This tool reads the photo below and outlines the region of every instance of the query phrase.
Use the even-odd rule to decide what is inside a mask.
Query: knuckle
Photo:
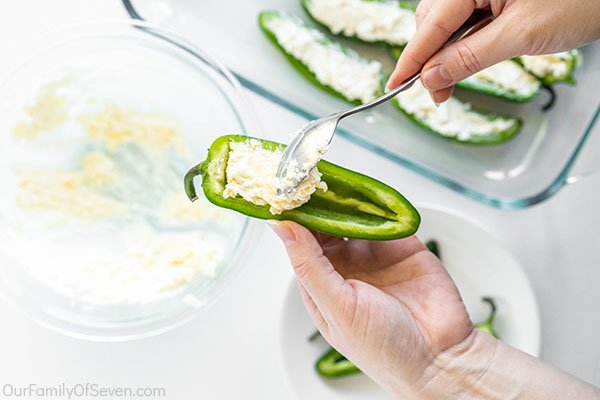
[[[457,66],[461,71],[450,71],[451,74],[455,81],[463,77],[459,75],[464,75],[463,71],[469,75],[471,75],[481,70],[482,66],[481,62],[474,52],[472,50],[468,44],[463,41],[459,41],[454,48],[456,53],[454,59],[456,60]]]
[[[313,256],[313,255],[296,258],[292,260],[292,264],[295,272],[297,276],[300,280],[305,280],[310,279],[310,274],[314,267],[318,268],[322,264],[324,256],[321,252],[321,254]]]
[[[554,41],[558,36],[549,37],[543,32],[549,32],[548,27],[545,22],[539,22],[523,32],[522,42],[524,46],[523,52],[530,54],[543,54],[547,52],[547,49],[550,49],[554,47]]]
[[[431,25],[445,36],[449,36],[452,35],[453,31],[452,29],[444,25],[445,24],[438,20],[433,20],[432,22],[431,20]]]
[[[423,60],[420,56],[419,58],[416,53],[412,51],[404,51],[398,63],[398,64],[403,63],[407,60],[412,64],[418,67],[420,67],[424,65],[427,60]],[[402,57],[403,55],[404,59]]]
[[[311,260],[309,259],[304,259],[294,262],[294,265],[293,263],[294,270],[297,276],[301,281],[307,279],[311,269]]]
[[[419,21],[423,21],[426,16],[428,12],[428,10],[422,7],[418,7],[416,10],[415,15],[416,20]]]

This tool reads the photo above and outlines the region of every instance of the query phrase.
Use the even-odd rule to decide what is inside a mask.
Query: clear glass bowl
[[[147,221],[157,232],[190,235],[210,235],[222,243],[224,251],[213,276],[199,274],[183,287],[146,302],[100,304],[68,296],[43,282],[34,271],[52,272],[62,260],[101,256],[98,251],[117,252],[127,246],[119,236],[124,226],[122,222],[107,223],[99,228],[95,223],[82,223],[67,231],[40,222],[37,218],[15,212],[15,195],[18,185],[12,172],[16,161],[29,165],[49,163],[76,157],[81,148],[75,140],[58,146],[38,141],[29,148],[10,134],[24,105],[33,98],[40,85],[68,76],[76,76],[87,97],[100,102],[113,102],[166,115],[176,122],[183,136],[183,147],[189,150],[189,157],[176,160],[173,175],[163,183],[184,197],[182,178],[186,170],[201,159],[212,141],[220,134],[258,132],[253,115],[237,81],[229,71],[202,50],[163,29],[138,21],[112,21],[72,25],[52,32],[38,40],[31,48],[31,57],[20,65],[4,82],[0,90],[0,126],[3,134],[0,138],[0,241],[0,287],[3,294],[43,325],[64,334],[84,339],[118,341],[150,336],[183,324],[208,306],[240,270],[244,252],[250,247],[257,228],[248,218],[218,209],[207,202],[205,206],[227,214],[222,223],[187,223],[171,225],[154,220]],[[58,247],[64,249],[59,258],[52,256]],[[152,171],[151,159],[148,171]]]
[[[600,41],[582,49],[584,62],[576,74],[577,86],[557,85],[557,102],[548,113],[541,110],[549,97],[545,92],[527,104],[516,104],[456,89],[457,95],[483,109],[519,116],[524,122],[523,131],[511,141],[497,146],[477,147],[457,144],[427,133],[410,122],[389,104],[344,121],[338,132],[346,138],[423,176],[483,203],[505,209],[525,208],[549,198],[568,182],[571,170],[600,116],[600,87],[597,83],[600,64]],[[278,9],[306,18],[299,1],[253,0],[236,3],[236,13],[227,12],[222,1],[206,0],[201,3],[191,0],[122,0],[131,18],[145,19],[177,31],[194,42],[212,51],[235,73],[242,84],[258,94],[307,119],[311,119],[348,108],[347,104],[319,90],[297,73],[257,28],[256,16],[261,10]],[[379,60],[388,72],[393,68],[393,60],[385,48],[378,48],[340,39],[366,57]]]

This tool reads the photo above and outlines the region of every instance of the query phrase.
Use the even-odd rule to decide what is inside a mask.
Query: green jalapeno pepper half
[[[360,100],[347,98],[346,96],[327,84],[319,80],[314,72],[309,69],[302,61],[292,55],[288,51],[279,41],[276,34],[269,26],[271,21],[275,19],[285,19],[296,24],[310,32],[312,31],[322,35],[319,31],[307,25],[299,18],[281,11],[275,11],[271,10],[262,12],[258,16],[259,27],[270,41],[278,48],[297,71],[314,85],[326,92],[330,94],[354,105],[359,105],[363,103]],[[350,48],[340,44],[324,36],[318,40],[318,43],[331,49],[331,51],[341,52],[345,57],[365,63],[369,63],[370,61],[360,56],[357,52]],[[373,93],[373,99],[383,94],[383,74],[381,74],[380,83]]]
[[[319,375],[326,378],[337,378],[361,373],[360,369],[339,352],[333,348],[330,348],[318,359],[315,365],[315,368]]]
[[[195,176],[201,176],[203,192],[208,200],[218,206],[230,209],[255,218],[271,220],[291,220],[316,231],[340,237],[375,240],[389,240],[401,238],[414,234],[420,223],[420,217],[417,211],[409,201],[393,188],[368,176],[352,171],[326,161],[319,161],[317,167],[328,187],[327,191],[317,189],[312,195],[309,201],[297,208],[275,215],[270,213],[268,205],[256,205],[238,196],[233,198],[224,198],[223,192],[227,183],[226,168],[230,150],[230,143],[251,140],[258,140],[264,149],[272,151],[285,148],[284,144],[238,135],[227,135],[215,140],[208,151],[207,159],[190,170],[184,178],[184,184],[187,195],[193,202],[197,197],[194,181]]]
[[[308,16],[316,25],[326,30],[333,35],[350,39],[362,43],[366,43],[379,45],[387,47],[393,46],[396,47],[404,47],[408,42],[400,43],[392,43],[382,40],[367,40],[355,35],[348,35],[343,32],[333,32],[332,27],[312,13],[311,8],[311,0],[300,0],[301,5]],[[363,0],[364,3],[395,3],[399,8],[408,10],[414,13],[416,10],[416,4],[408,1],[401,1],[397,2],[388,0]]]

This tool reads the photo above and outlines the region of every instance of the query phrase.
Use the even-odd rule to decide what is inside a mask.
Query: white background
[[[0,385],[36,382],[41,384],[55,385],[61,383],[94,382],[107,385],[164,386],[170,399],[248,399],[289,398],[280,347],[279,329],[281,308],[292,274],[282,247],[272,233],[265,229],[242,274],[214,306],[190,324],[158,337],[135,342],[110,344],[90,343],[64,337],[39,327],[8,304],[0,300]],[[600,385],[600,203],[600,174],[564,189],[547,202],[523,211],[499,211],[477,203],[431,182],[338,137],[328,159],[376,177],[400,189],[411,201],[442,205],[472,216],[498,235],[524,266],[536,292],[542,316],[542,358],[555,365],[587,381]],[[5,75],[13,59],[23,56],[21,45],[39,32],[66,21],[104,17],[127,18],[119,0],[22,0],[18,1],[0,0],[0,74]],[[286,134],[304,123],[300,118],[249,94],[267,135],[285,140]],[[600,165],[600,128],[596,128],[575,170],[580,172]]]

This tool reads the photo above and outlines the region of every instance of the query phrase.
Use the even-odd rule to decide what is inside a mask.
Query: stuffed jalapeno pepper
[[[465,144],[478,145],[488,145],[501,143],[511,138],[520,131],[521,121],[516,118],[488,113],[473,109],[470,104],[461,101],[453,97],[438,106],[432,100],[429,93],[423,86],[419,80],[411,88],[401,93],[390,101],[410,119],[427,130],[442,136],[447,139]]]
[[[338,97],[356,105],[369,102],[383,93],[383,77],[382,68],[379,62],[367,60],[351,49],[329,39],[321,32],[306,25],[303,21],[296,17],[279,11],[266,11],[259,14],[259,26],[268,38],[272,42],[279,48],[294,67],[306,78],[318,87]]]
[[[540,91],[541,83],[533,74],[529,72],[520,64],[512,60],[505,60],[476,73],[470,77],[458,83],[456,86],[471,91],[485,94],[515,102],[524,102],[532,99],[538,95]],[[402,49],[393,47],[390,51],[395,60],[400,56]]]
[[[322,89],[354,104],[367,102],[381,94],[382,73],[380,64],[360,58],[356,53],[326,38],[319,32],[305,25],[301,20],[282,12],[268,11],[260,14],[259,19],[261,28],[301,73]],[[412,89],[399,95],[393,102],[410,117],[411,121],[428,130],[445,138],[466,144],[491,144],[505,141],[519,131],[521,124],[519,120],[471,110],[469,105],[453,98],[450,104],[436,108],[419,82]],[[404,104],[407,101],[419,100],[413,104]],[[515,63],[516,68],[522,68]]]
[[[519,57],[518,60],[523,66],[528,71],[539,79],[543,84],[547,86],[562,82],[573,85],[575,84],[574,72],[577,66],[581,64],[582,57],[579,50],[575,49],[573,50],[546,55],[524,56]]]
[[[325,161],[320,161],[308,177],[291,193],[276,194],[281,184],[276,177],[276,171],[285,146],[278,143],[237,135],[219,137],[210,147],[206,160],[189,171],[184,178],[185,191],[192,201],[198,198],[193,178],[200,176],[202,180],[202,190],[207,199],[218,206],[231,209],[249,216],[261,219],[294,221],[311,229],[339,237],[376,240],[388,240],[400,238],[415,234],[420,222],[420,216],[409,201],[393,188],[372,178]]]
[[[387,0],[300,0],[303,7],[310,18],[333,34],[365,42],[397,47],[404,47],[416,31],[415,4],[407,1]]]
[[[414,35],[416,27],[415,7],[413,3],[394,0],[300,0],[303,7],[307,13],[315,22],[335,35],[358,40],[367,43],[383,44],[390,46],[392,55],[396,58],[400,55],[402,49]],[[530,100],[539,93],[540,85],[539,81],[523,67],[511,60],[507,60],[478,73],[464,81],[460,82],[458,86],[473,91],[487,94],[513,101],[520,102]]]

